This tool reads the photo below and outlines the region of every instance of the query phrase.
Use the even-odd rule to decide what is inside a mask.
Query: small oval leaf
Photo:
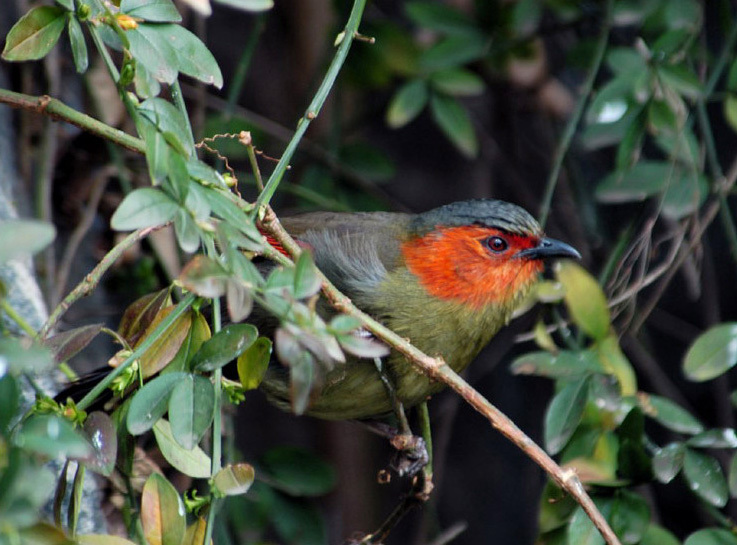
[[[131,231],[141,228],[162,225],[172,220],[180,206],[176,202],[160,190],[150,187],[136,189],[127,195],[116,210],[111,219],[111,226],[114,230],[123,231]]]
[[[165,477],[158,473],[152,473],[147,479],[142,491],[140,516],[146,542],[151,545],[180,545],[184,537],[186,529],[185,509],[181,497],[175,488]]]
[[[167,411],[169,397],[172,391],[180,381],[186,378],[187,374],[182,372],[173,372],[158,376],[143,386],[133,397],[130,404],[126,420],[128,431],[133,435],[141,435],[153,427],[156,423]]]
[[[173,436],[169,422],[161,417],[152,428],[161,453],[170,464],[179,471],[193,478],[209,478],[211,474],[211,458],[198,446],[191,450],[183,449],[176,441]]]
[[[236,358],[255,342],[258,336],[258,330],[252,324],[232,324],[225,327],[206,341],[194,356],[191,362],[192,368],[198,371],[212,371],[225,365]]]
[[[554,398],[549,405],[545,418],[545,428],[544,439],[546,448],[552,455],[561,451],[573,434],[581,420],[588,396],[590,381],[589,376],[566,385]]]
[[[271,340],[265,337],[260,337],[247,349],[237,358],[237,367],[239,379],[242,385],[245,390],[250,390],[258,388],[268,367],[272,353],[272,344]]]
[[[244,494],[249,490],[254,481],[255,475],[254,469],[250,464],[244,463],[237,463],[239,464],[229,465],[220,470],[213,478],[214,483],[218,490],[224,495],[229,496]]]
[[[684,474],[690,489],[697,495],[709,503],[717,507],[722,507],[726,504],[728,497],[728,486],[720,465],[715,458],[704,453],[690,449],[686,449],[684,463]]]
[[[683,367],[685,375],[692,381],[704,381],[712,379],[724,373],[737,363],[737,322],[730,322],[713,327],[698,337],[686,354]]]
[[[190,374],[183,378],[172,391],[169,400],[169,419],[173,436],[182,447],[188,450],[193,449],[200,441],[209,427],[213,419],[215,403],[215,393],[211,381],[202,376]]]

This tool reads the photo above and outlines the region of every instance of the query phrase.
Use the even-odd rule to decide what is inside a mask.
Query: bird
[[[351,299],[356,306],[391,329],[428,355],[441,357],[456,372],[463,371],[501,328],[509,322],[515,309],[540,278],[546,260],[557,258],[581,259],[579,252],[568,244],[545,236],[539,223],[522,207],[501,200],[477,199],[450,203],[419,214],[388,212],[315,212],[282,218],[282,224],[301,246],[311,251],[316,265],[335,286]],[[407,409],[417,405],[442,389],[443,385],[422,374],[399,352],[391,350],[383,367],[394,389],[391,396],[373,360],[354,358],[328,372],[324,378],[321,390],[312,396],[306,414],[328,420],[371,419],[392,413],[394,407],[392,395]],[[288,374],[284,366],[270,365],[260,387],[275,405],[288,409],[290,394]]]

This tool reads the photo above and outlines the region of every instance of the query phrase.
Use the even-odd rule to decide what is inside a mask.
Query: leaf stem
[[[592,63],[580,92],[580,97],[572,114],[566,126],[553,158],[553,164],[546,183],[539,216],[539,223],[544,227],[549,216],[553,196],[564,160],[570,147],[577,128],[583,114],[586,105],[591,94],[596,77],[603,61],[607,46],[612,22],[613,0],[607,0],[605,10],[605,17],[600,37],[597,43]]]
[[[269,204],[284,174],[295,151],[312,120],[317,117],[347,57],[349,50],[354,39],[365,7],[366,0],[355,0],[347,23],[343,32],[339,47],[319,88],[313,98],[304,115],[299,121],[295,132],[266,185],[256,201],[255,211],[257,215],[263,206]]]
[[[0,309],[28,335],[31,337],[36,337],[36,332],[32,326],[11,306],[6,298],[2,298],[0,301]]]

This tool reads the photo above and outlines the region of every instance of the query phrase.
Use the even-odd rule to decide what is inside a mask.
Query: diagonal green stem
[[[169,328],[180,316],[190,308],[195,299],[195,294],[189,293],[179,302],[172,312],[167,315],[159,324],[124,361],[94,387],[76,406],[81,410],[85,410],[113,381],[118,376],[151,347]]]
[[[302,118],[298,122],[296,130],[268,181],[263,191],[259,196],[256,202],[255,212],[258,213],[261,208],[270,202],[284,174],[295,151],[312,120],[317,117],[347,57],[349,50],[354,39],[365,7],[366,0],[355,0],[338,49],[321,84]]]
[[[606,0],[605,17],[600,37],[597,44],[592,63],[585,81],[580,92],[580,96],[575,109],[568,122],[554,155],[552,168],[548,177],[542,201],[539,217],[539,223],[544,227],[549,215],[553,196],[564,160],[570,147],[577,128],[582,116],[589,97],[592,91],[595,80],[601,66],[607,46],[612,23],[612,16],[613,0]]]

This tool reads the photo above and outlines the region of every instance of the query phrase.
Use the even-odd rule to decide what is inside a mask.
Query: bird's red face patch
[[[543,269],[542,260],[515,258],[516,252],[536,246],[540,237],[509,234],[500,230],[479,226],[446,227],[441,227],[425,236],[411,239],[402,243],[402,253],[409,270],[418,277],[421,283],[429,293],[441,299],[459,301],[478,309],[490,304],[504,304],[512,300],[522,290],[529,286]]]

